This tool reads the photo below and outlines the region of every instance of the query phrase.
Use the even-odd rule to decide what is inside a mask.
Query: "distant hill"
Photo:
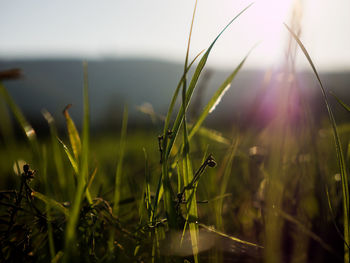
[[[129,105],[131,122],[149,122],[150,118],[139,112],[136,108],[146,102],[151,104],[156,112],[160,114],[165,114],[173,92],[182,74],[183,65],[165,61],[138,59],[124,59],[122,60],[95,60],[89,61],[89,92],[91,104],[91,117],[93,126],[103,125],[110,121],[119,123],[121,116],[121,111],[125,103]],[[82,114],[82,98],[83,76],[82,62],[78,60],[60,59],[62,60],[49,59],[45,60],[26,60],[0,61],[0,70],[17,67],[23,70],[24,78],[20,80],[4,82],[13,97],[29,118],[35,120],[42,119],[40,111],[44,108],[50,111],[61,124],[63,120],[62,111],[67,104],[74,104],[70,111],[73,118],[80,122]],[[216,120],[218,116],[224,119],[238,117],[247,111],[247,107],[254,103],[254,99],[262,85],[264,77],[264,71],[248,71],[242,70],[234,81],[232,86],[225,96],[220,104],[209,119]],[[211,74],[206,83],[202,82],[201,87],[194,96],[195,109],[201,108],[203,104],[221,83],[230,73],[229,71],[217,71],[210,69]],[[332,90],[346,101],[349,97],[347,88],[350,88],[350,72],[341,72],[339,73],[325,73],[321,75],[327,87]],[[311,92],[307,94],[319,94],[312,73],[301,73],[300,77]],[[200,96],[196,99],[199,92]]]

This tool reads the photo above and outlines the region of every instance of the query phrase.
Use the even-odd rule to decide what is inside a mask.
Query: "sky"
[[[16,0],[6,1],[2,0],[0,5],[2,12],[0,19],[0,59],[14,58],[53,57],[70,57],[86,59],[97,58],[152,58],[184,62],[188,36],[195,0],[178,0],[174,1],[156,0],[52,0]],[[346,0],[256,0],[253,5],[232,24],[215,45],[209,60],[209,64],[216,67],[233,68],[255,44],[259,43],[250,56],[246,64],[246,68],[265,68],[277,66],[282,63],[288,34],[282,22],[290,23],[291,11],[296,2],[302,2],[300,9],[301,39],[308,50],[318,70],[350,70],[350,1]],[[247,0],[198,0],[197,12],[195,18],[190,54],[191,58],[207,47],[225,25],[245,7],[252,2]],[[301,68],[308,66],[300,51],[296,65]]]

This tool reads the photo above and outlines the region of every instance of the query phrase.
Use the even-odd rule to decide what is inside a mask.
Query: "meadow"
[[[143,129],[133,129],[128,126],[128,107],[125,105],[120,130],[106,134],[91,134],[89,122],[89,87],[88,64],[84,62],[84,111],[83,124],[80,131],[69,113],[71,109],[67,106],[63,112],[66,122],[66,132],[60,133],[50,113],[45,110],[41,113],[46,120],[50,131],[48,136],[38,137],[23,113],[6,89],[6,80],[17,75],[3,74],[0,89],[1,100],[0,199],[1,262],[349,262],[349,212],[348,175],[350,127],[345,118],[337,125],[333,106],[349,112],[349,107],[339,98],[328,93],[309,54],[294,30],[285,25],[290,34],[290,50],[284,67],[276,76],[264,79],[264,92],[273,94],[266,111],[271,115],[267,122],[258,122],[248,119],[241,123],[222,124],[220,128],[206,125],[205,120],[209,114],[215,114],[215,109],[237,75],[251,54],[247,54],[206,103],[201,107],[196,107],[190,117],[188,111],[196,97],[192,98],[211,51],[219,38],[249,7],[243,10],[221,31],[208,48],[193,59],[189,59],[191,32],[183,71],[165,116],[150,113],[157,124]],[[319,116],[315,116],[307,97],[303,96],[293,62],[294,54],[296,49],[304,54],[315,77],[325,110]],[[257,106],[249,116],[261,116],[264,112]],[[193,69],[193,74],[188,76],[189,69]],[[257,95],[257,102],[263,99]]]

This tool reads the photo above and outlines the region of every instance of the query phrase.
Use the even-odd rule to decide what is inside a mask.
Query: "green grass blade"
[[[184,80],[186,75],[192,66],[193,64],[197,59],[204,51],[203,49],[202,51],[197,54],[197,55],[191,62],[182,76],[173,95],[171,102],[169,106],[165,120],[164,129],[163,133],[165,136],[168,130],[171,116],[173,112],[174,107],[181,87],[182,87],[183,83]]]
[[[221,183],[220,184],[219,196],[224,196],[226,192],[227,186],[231,175],[232,165],[233,160],[236,154],[237,149],[238,145],[239,139],[237,138],[230,148],[227,161]],[[223,198],[219,198],[215,207],[217,209],[216,212],[216,216],[217,228],[223,230],[222,216],[223,206]]]
[[[203,51],[201,51],[192,61],[188,67],[187,66],[187,71],[183,75],[177,86],[177,87],[171,101],[165,120],[164,129],[164,133],[163,138],[167,138],[168,137],[167,133],[169,126],[170,120],[175,104],[179,92],[185,78],[185,76],[188,71],[197,58],[198,58]],[[158,204],[163,195],[163,183],[162,185],[163,179],[163,173],[162,173],[159,179],[159,180],[155,196],[154,206],[153,204],[154,212],[152,217],[152,221],[156,220],[155,219],[155,216]],[[162,158],[163,162],[166,162],[165,154],[164,150],[161,154],[162,154]],[[167,145],[167,144],[166,140],[163,140],[163,146],[162,144],[163,149],[165,149]]]
[[[199,235],[198,226],[195,221],[197,220],[198,216],[197,202],[196,195],[197,183],[195,183],[194,188],[186,191],[187,203],[187,210],[186,223],[183,230],[183,237],[186,230],[187,225],[188,225],[190,233],[192,247],[192,251],[194,256],[195,262],[198,262],[199,244],[198,246]],[[192,167],[188,152],[184,154],[183,163],[183,177],[185,186],[189,185],[193,180],[194,176]]]
[[[55,209],[63,214],[68,218],[69,216],[69,212],[67,208],[66,208],[61,204],[53,199],[50,198],[45,195],[35,191],[33,191],[32,194],[32,196],[37,198],[42,201],[46,204],[50,206],[51,208],[55,208]]]
[[[250,246],[258,248],[264,248],[264,247],[254,243],[246,241],[240,239],[226,234],[213,228],[213,227],[206,226],[205,224],[199,223],[198,225],[203,228],[209,231],[210,232],[214,233],[218,235],[229,239],[235,242]]]
[[[349,112],[350,112],[350,106],[349,106],[345,103],[332,92],[329,93],[338,101],[338,102],[343,108]]]
[[[88,174],[89,138],[89,107],[88,86],[88,82],[87,63],[85,62],[83,63],[84,73],[84,86],[83,90],[84,106],[83,124],[82,139],[82,146],[81,163],[79,168],[78,179],[78,183],[73,203],[71,209],[69,218],[67,223],[65,241],[65,245],[64,262],[67,262],[74,251],[75,234],[78,221],[81,204],[85,193],[87,198],[90,203],[92,203],[90,195],[86,185],[88,178]]]
[[[115,183],[114,198],[113,213],[118,216],[119,208],[120,195],[121,187],[121,183],[123,168],[123,162],[125,149],[126,141],[127,126],[128,118],[128,109],[125,105],[123,116],[122,127],[120,140],[119,155],[118,161],[115,178]]]
[[[68,110],[71,106],[71,104],[67,106],[66,107],[63,112],[64,116],[65,116],[68,134],[69,139],[71,144],[72,149],[76,160],[79,160],[79,157],[81,153],[81,142],[80,137],[75,124],[71,117],[70,116]]]
[[[212,129],[210,129],[203,127],[199,127],[198,133],[204,137],[206,137],[206,138],[219,143],[227,145],[230,145],[230,140],[222,135],[221,133],[216,130]]]
[[[217,91],[214,94],[200,115],[198,119],[192,128],[189,134],[189,139],[191,139],[195,133],[196,133],[203,122],[209,113],[211,113],[219,103],[227,90],[231,87],[231,83],[238,73],[243,66],[251,51],[249,51],[249,52],[235,69],[227,78],[221,85]]]
[[[334,255],[337,256],[337,254],[331,246],[327,244],[324,240],[315,233],[309,230],[308,227],[305,226],[300,222],[292,216],[279,209],[276,208],[276,212],[283,218],[288,221],[296,225],[304,234],[308,236],[321,245],[324,249],[328,251]]]
[[[47,233],[48,238],[49,248],[51,258],[52,260],[55,256],[56,252],[55,253],[55,248],[53,234],[52,226],[51,221],[52,223],[51,208],[51,204],[50,202],[46,202],[46,207],[47,225],[47,229],[48,235]],[[42,160],[43,168],[44,168],[41,172],[42,176],[43,176],[46,192],[47,194],[50,193],[49,180],[48,182],[47,173],[47,153],[45,145],[43,145],[42,150]]]
[[[40,158],[40,154],[39,145],[37,139],[36,134],[33,128],[27,120],[20,109],[14,101],[6,89],[4,85],[0,82],[0,94],[3,98],[9,107],[13,114],[15,118],[19,124],[25,135],[29,141],[33,151],[37,156],[39,158]]]
[[[183,170],[184,182],[186,186],[192,181],[194,177],[190,158],[189,153],[190,149],[189,148],[189,142],[187,126],[186,119],[186,94],[187,90],[186,72],[192,32],[194,21],[197,5],[197,0],[196,0],[190,30],[186,55],[184,69],[184,77],[182,95],[183,122],[183,126],[184,130],[183,135],[184,135],[183,140],[184,145],[183,160]],[[189,225],[191,240],[194,262],[198,263],[198,227],[195,222],[190,222]],[[194,189],[188,204],[188,216],[192,218],[196,218],[198,217],[196,197],[195,189]]]
[[[89,179],[89,155],[90,147],[89,145],[90,133],[89,129],[90,125],[90,108],[89,104],[88,81],[88,66],[87,62],[83,62],[84,76],[84,89],[83,93],[84,109],[83,123],[82,138],[82,145],[81,168],[81,179],[84,183],[84,186]],[[92,199],[88,188],[85,189],[86,193],[86,197],[90,204],[92,204]]]
[[[67,185],[65,174],[62,157],[60,148],[59,143],[57,140],[58,136],[57,130],[54,119],[53,118],[51,114],[46,110],[42,110],[42,113],[49,125],[50,130],[51,144],[53,148],[53,156],[56,168],[58,178],[59,186],[60,184],[60,189],[66,189],[66,183]]]
[[[77,176],[79,173],[79,168],[78,164],[73,155],[67,146],[58,138],[57,139],[61,144],[68,158],[75,173]]]
[[[151,197],[151,181],[149,167],[148,160],[148,156],[145,148],[143,148],[144,155],[145,159],[145,185],[146,189],[145,190],[146,195],[145,197],[146,207],[148,214],[149,218],[149,221],[152,221],[153,215],[153,211]]]
[[[285,24],[286,27],[296,41],[303,52],[309,63],[317,79],[320,86],[323,97],[325,102],[329,117],[332,127],[335,144],[337,155],[338,162],[340,169],[341,174],[342,190],[343,199],[344,221],[344,239],[346,244],[349,244],[350,239],[349,218],[349,190],[348,181],[349,179],[347,170],[344,156],[338,132],[336,123],[327,95],[326,90],[322,83],[318,73],[314,64],[310,56],[301,41],[295,33]],[[344,244],[344,262],[350,262],[349,253],[349,248]]]
[[[115,177],[115,181],[114,196],[113,200],[114,202],[112,210],[112,213],[117,216],[118,216],[120,199],[121,194],[122,182],[123,163],[126,141],[127,126],[128,120],[128,109],[126,105],[124,108],[122,124],[120,142],[119,152],[119,156],[117,166]],[[111,231],[113,232],[110,235],[108,245],[111,254],[114,250],[114,245],[115,231]]]
[[[168,157],[171,151],[171,150],[176,138],[179,131],[179,128],[183,120],[184,112],[184,108],[187,109],[188,106],[192,95],[199,78],[208,58],[211,51],[216,42],[227,28],[241,15],[253,4],[250,4],[235,16],[224,28],[217,36],[211,44],[201,59],[197,67],[189,85],[186,95],[186,99],[184,107],[182,107],[180,109],[177,115],[176,119],[172,128],[173,135],[170,139],[166,149],[165,156]]]

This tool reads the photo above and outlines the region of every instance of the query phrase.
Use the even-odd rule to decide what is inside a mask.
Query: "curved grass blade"
[[[123,115],[122,126],[120,141],[118,164],[117,165],[115,180],[114,203],[113,208],[113,213],[114,215],[118,215],[119,207],[120,196],[121,186],[121,180],[123,165],[124,154],[125,150],[126,140],[127,127],[128,117],[128,110],[127,106],[125,106]]]
[[[61,144],[62,145],[65,152],[68,158],[75,173],[77,176],[79,173],[79,169],[78,164],[73,155],[67,146],[57,137],[57,139]]]
[[[81,142],[80,137],[75,124],[71,117],[70,116],[68,110],[72,105],[70,104],[66,106],[63,112],[66,122],[69,140],[70,140],[71,146],[76,160],[79,160],[79,157],[81,153]]]
[[[57,173],[58,177],[58,181],[60,185],[60,189],[66,189],[66,180],[61,152],[59,145],[59,143],[57,140],[58,136],[57,129],[55,123],[55,122],[52,116],[47,110],[43,109],[42,113],[47,122],[48,122],[50,130],[51,142],[53,149],[53,155],[55,163]]]
[[[336,222],[335,218],[336,218],[334,213],[330,198],[328,189],[327,184],[325,190],[326,194],[328,203],[328,205],[330,212],[332,221],[335,228],[340,238],[341,238],[348,248],[350,248],[349,246],[350,245],[345,242],[344,237],[339,228]]]
[[[91,187],[92,183],[94,180],[98,170],[98,167],[96,166],[91,175],[88,182],[87,187],[89,190]]]
[[[117,217],[119,212],[120,196],[122,184],[122,175],[123,163],[126,141],[127,126],[128,118],[128,109],[126,105],[124,108],[122,124],[120,141],[119,154],[118,162],[115,177],[114,202],[112,209],[112,213]],[[115,231],[113,230],[110,235],[108,245],[111,254],[114,250],[114,245]]]
[[[227,90],[230,88],[232,82],[240,70],[243,66],[250,53],[252,50],[251,49],[248,53],[240,63],[224,82],[223,82],[219,88],[214,94],[200,115],[198,119],[192,128],[189,134],[189,139],[191,139],[195,133],[196,133],[203,122],[209,113],[211,113],[219,103]]]
[[[343,108],[349,112],[350,112],[350,106],[349,106],[345,103],[332,92],[329,93],[338,101],[338,102]]]
[[[36,135],[35,131],[28,121],[27,120],[20,109],[14,101],[3,84],[0,81],[0,94],[3,98],[9,107],[24,133],[27,138],[28,139],[33,151],[37,156],[38,157],[40,157],[40,153],[39,146]]]
[[[226,234],[213,228],[213,227],[206,226],[205,224],[199,223],[198,225],[203,228],[209,231],[210,232],[214,233],[218,235],[229,239],[235,242],[241,243],[242,244],[254,247],[263,249],[264,247],[254,243],[246,241],[240,239]]]
[[[320,86],[324,101],[325,102],[329,117],[332,127],[335,144],[337,155],[338,162],[340,169],[341,174],[342,190],[343,199],[344,221],[344,237],[345,241],[344,248],[344,262],[349,262],[349,248],[345,245],[349,243],[350,239],[349,218],[349,192],[348,179],[349,179],[347,170],[344,156],[343,151],[341,147],[341,143],[337,129],[336,123],[327,95],[326,90],[322,83],[318,73],[314,64],[310,56],[301,41],[295,33],[285,24],[286,27],[300,47],[308,61],[317,79]]]
[[[291,222],[297,226],[304,234],[308,236],[321,245],[324,249],[328,251],[334,255],[339,259],[338,255],[334,250],[334,249],[327,244],[323,239],[313,232],[309,230],[309,229],[296,219],[292,216],[279,209],[275,208],[277,212],[281,217],[290,222]]]
[[[189,52],[192,33],[195,15],[197,7],[197,0],[195,2],[195,3],[190,30],[186,55],[184,69],[184,77],[182,93],[183,124],[184,131],[183,133],[184,137],[183,138],[184,147],[183,158],[183,171],[184,181],[185,185],[192,181],[194,176],[193,173],[191,162],[189,155],[189,143],[187,126],[186,121],[186,99],[187,79],[186,74]],[[198,230],[198,226],[194,223],[190,221],[189,225],[191,240],[194,262],[198,263],[198,234],[199,234]],[[188,204],[189,209],[188,210],[188,216],[195,218],[199,217],[198,216],[195,189],[194,189]]]
[[[31,195],[37,198],[42,201],[50,207],[56,209],[65,215],[67,219],[69,216],[69,212],[67,208],[66,208],[61,204],[53,199],[50,198],[46,196],[45,195],[35,191],[33,191]]]
[[[54,242],[52,224],[51,207],[51,203],[46,203],[46,214],[47,220],[46,224],[47,226],[47,233],[49,246],[49,250],[51,258],[52,259],[54,258],[56,253],[55,250],[55,246]],[[42,150],[42,167],[45,168],[41,171],[42,177],[43,177],[46,191],[46,193],[50,193],[50,186],[47,176],[47,151],[45,145],[43,145]]]
[[[192,66],[193,64],[197,59],[197,58],[205,51],[203,50],[196,55],[196,56],[191,62],[182,76],[173,95],[165,120],[164,129],[164,134],[165,136],[168,130],[171,116],[177,99],[178,95],[179,92],[184,80],[186,75]]]
[[[88,200],[91,205],[92,201],[88,190],[86,186],[86,182],[88,179],[88,174],[89,138],[89,108],[88,85],[88,78],[87,63],[85,62],[83,63],[84,75],[84,86],[83,90],[84,106],[83,126],[82,137],[82,150],[80,167],[78,175],[78,183],[74,199],[67,224],[66,230],[65,243],[65,250],[63,262],[67,262],[74,251],[73,249],[74,245],[76,229],[77,224],[79,215],[80,207],[85,193]]]
[[[182,122],[184,114],[184,108],[187,109],[188,106],[192,95],[199,78],[200,75],[206,63],[210,53],[212,49],[216,42],[227,28],[241,15],[250,7],[253,3],[252,3],[245,8],[234,17],[224,28],[217,36],[211,44],[201,59],[197,67],[189,85],[188,89],[186,93],[186,99],[184,107],[182,107],[180,109],[178,113],[172,129],[173,135],[170,139],[165,153],[166,159],[169,155],[171,150],[177,136],[179,129],[180,126]]]
[[[234,159],[236,155],[237,150],[239,141],[238,137],[234,143],[233,142],[228,152],[228,156],[225,169],[223,175],[222,180],[220,184],[219,196],[224,196],[226,191],[229,180],[231,175],[232,165]],[[223,202],[223,198],[220,199],[219,198],[215,206],[216,210],[216,217],[217,227],[222,230],[223,225],[222,220]]]

